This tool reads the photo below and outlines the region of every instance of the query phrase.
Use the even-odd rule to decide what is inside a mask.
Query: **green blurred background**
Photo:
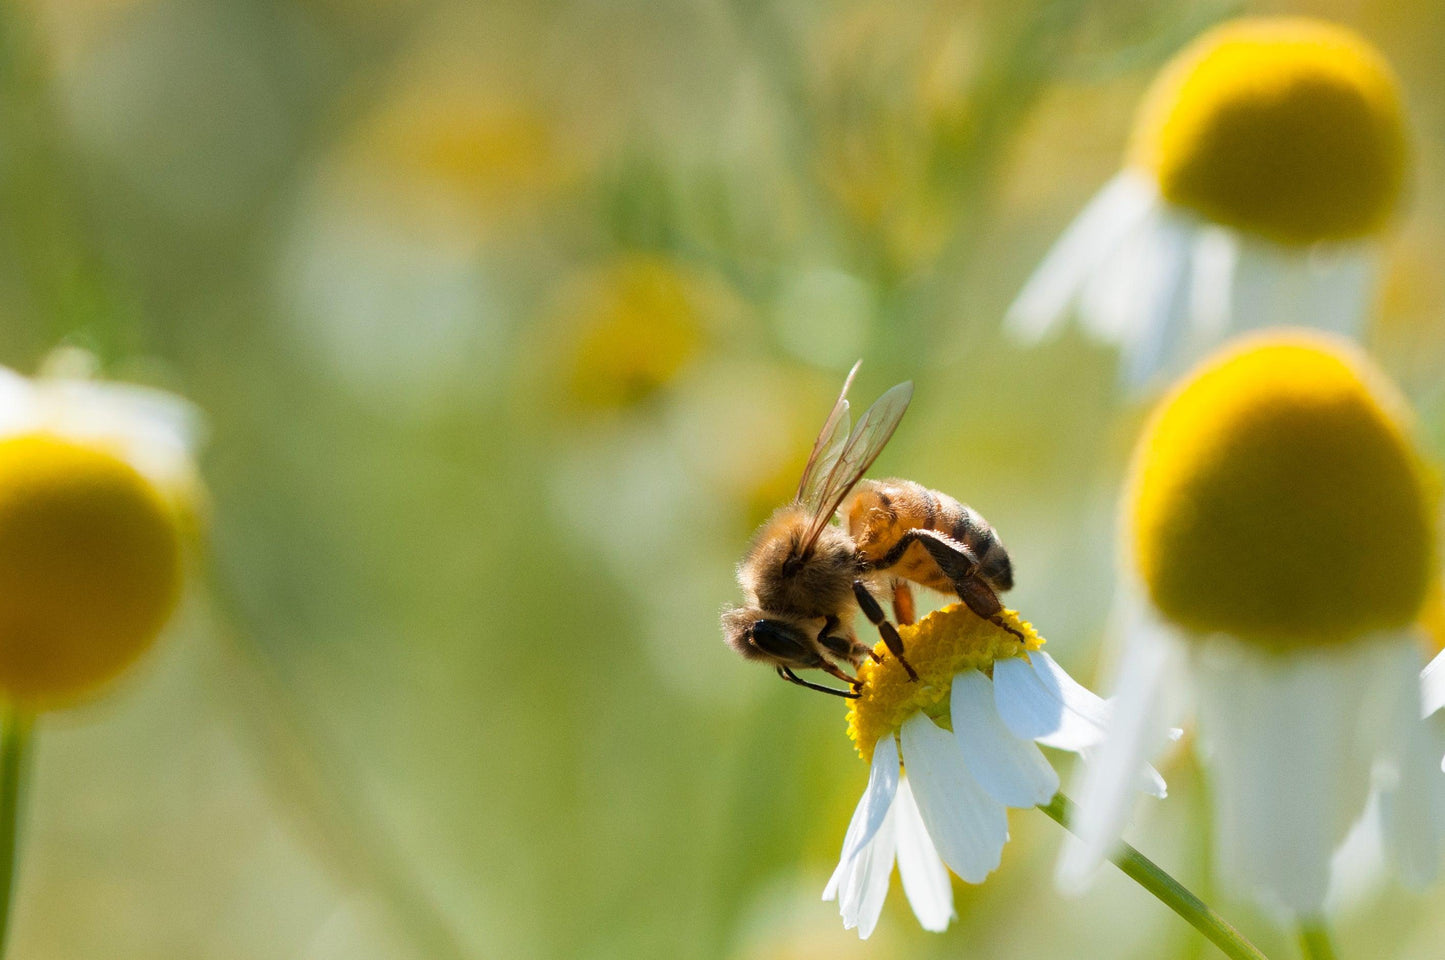
[[[213,558],[169,639],[105,701],[44,721],[29,808],[12,955],[21,958],[438,958],[1202,957],[1215,955],[1180,922],[1117,875],[1071,902],[1050,886],[1059,828],[1033,812],[1015,812],[1002,870],[982,888],[956,884],[959,920],[946,936],[919,932],[895,883],[879,932],[863,945],[819,898],[867,772],[845,737],[839,703],[786,685],[724,649],[716,615],[735,595],[732,570],[755,524],[790,493],[808,446],[851,360],[866,357],[855,400],[912,377],[916,403],[878,467],[954,493],[990,517],[1011,548],[1020,584],[1011,598],[1076,676],[1092,681],[1108,651],[1115,491],[1143,406],[1118,395],[1111,353],[1072,334],[1034,351],[1009,346],[996,332],[1004,307],[1052,238],[1118,166],[1134,103],[1156,66],[1202,27],[1239,12],[1310,12],[1358,26],[1399,67],[1416,120],[1420,161],[1410,213],[1394,237],[1373,348],[1416,400],[1435,455],[1445,451],[1445,59],[1445,6],[1433,0],[1244,7],[1228,2],[729,0],[464,3],[446,0],[12,0],[0,9],[0,360],[27,372],[63,341],[95,350],[108,373],[189,395],[208,413]],[[1174,797],[1141,813],[1136,839],[1279,957],[1293,953],[1266,918],[1208,882],[1207,788],[1186,750],[1166,767]],[[1423,898],[1362,884],[1340,927],[1344,956],[1436,957],[1445,931],[1445,888]]]

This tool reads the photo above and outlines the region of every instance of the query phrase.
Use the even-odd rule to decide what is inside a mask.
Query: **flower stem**
[[[1336,960],[1336,954],[1327,928],[1320,918],[1302,918],[1299,925],[1299,940],[1303,956],[1308,960]]]
[[[3,713],[3,730],[0,734],[0,958],[5,955],[16,871],[19,813],[32,729],[32,717],[7,706]]]
[[[1232,960],[1268,960],[1264,954],[1206,904],[1156,864],[1127,844],[1121,844],[1119,851],[1109,858],[1119,869],[1202,933]],[[1068,830],[1073,819],[1074,805],[1063,793],[1057,793],[1047,805],[1040,805],[1039,809]],[[1333,954],[1312,955],[1317,960],[1333,960]]]

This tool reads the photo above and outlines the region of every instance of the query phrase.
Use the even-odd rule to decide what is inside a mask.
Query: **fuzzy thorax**
[[[1282,17],[1233,20],[1201,36],[1166,67],[1145,99],[1135,126],[1132,160],[1153,175],[1165,199],[1213,221],[1293,246],[1376,234],[1393,216],[1405,184],[1409,150],[1406,118],[1398,83],[1388,65],[1370,45],[1349,29],[1311,19]]]
[[[954,676],[966,669],[990,670],[994,662],[1041,648],[1044,641],[1027,621],[1021,620],[1013,610],[1004,609],[1000,617],[1028,638],[1022,644],[1015,635],[979,617],[962,604],[954,604],[934,612],[916,624],[898,627],[907,659],[918,673],[918,681],[911,681],[899,661],[880,643],[875,649],[882,662],[865,662],[857,673],[863,682],[859,698],[850,701],[847,717],[849,735],[863,759],[871,761],[874,746],[881,737],[893,735],[910,716],[920,710],[947,724],[949,720],[949,697]]]
[[[1438,482],[1419,457],[1407,427],[1404,400],[1361,351],[1345,341],[1287,329],[1248,338],[1202,366],[1159,406],[1137,447],[1126,507],[1137,574],[1158,612],[1193,636],[1221,633],[1276,651],[1342,643],[1374,632],[1400,629],[1416,621],[1438,570],[1435,542]]]

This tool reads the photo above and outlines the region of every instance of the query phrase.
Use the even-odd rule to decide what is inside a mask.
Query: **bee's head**
[[[806,668],[820,665],[822,661],[803,623],[791,618],[770,614],[758,608],[740,607],[726,610],[722,617],[724,639],[730,647],[746,658],[792,667]]]

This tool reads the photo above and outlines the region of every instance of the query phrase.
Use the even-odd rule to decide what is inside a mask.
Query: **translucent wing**
[[[848,437],[850,425],[847,393],[862,362],[860,358],[849,372],[839,396],[816,440],[800,480],[795,501],[815,507],[821,479],[828,476]]]
[[[850,432],[846,442],[825,478],[820,481],[809,532],[802,545],[804,550],[811,545],[832,518],[842,501],[876,459],[895,431],[911,400],[913,384],[909,381],[895,386],[883,394],[862,416]]]

